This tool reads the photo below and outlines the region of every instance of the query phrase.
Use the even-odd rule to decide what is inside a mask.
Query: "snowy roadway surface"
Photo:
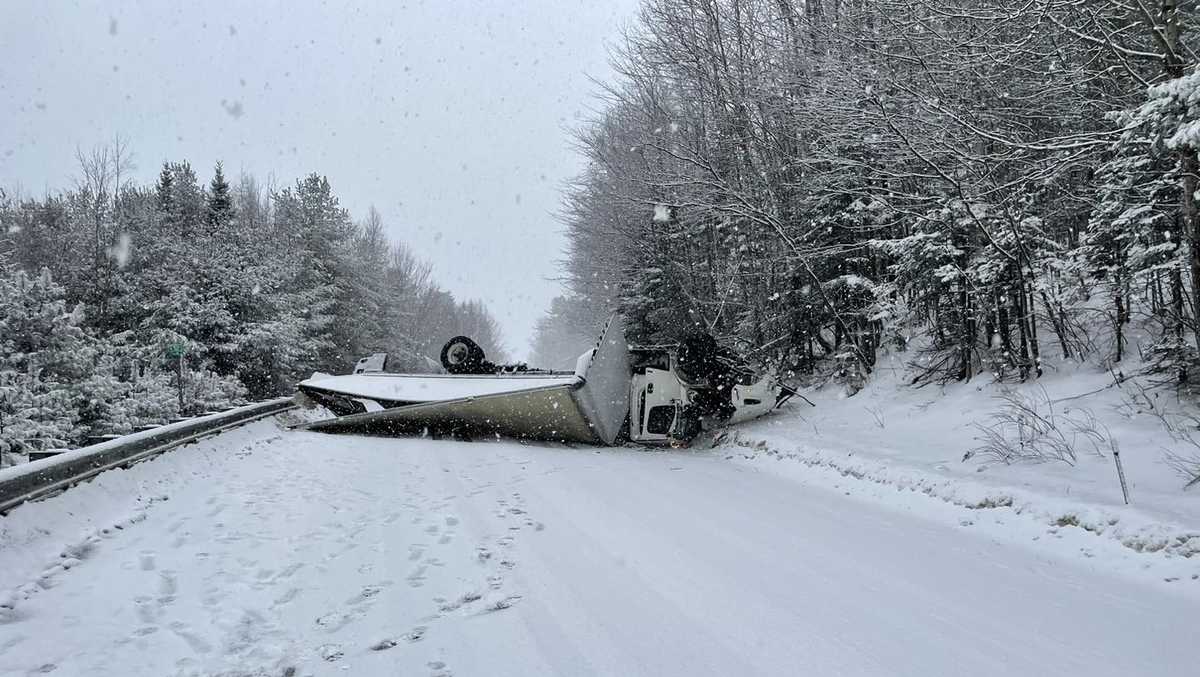
[[[0,598],[15,590],[0,611],[0,675],[922,675],[1197,675],[1198,597],[1107,573],[1103,568],[962,528],[936,511],[905,511],[816,482],[787,478],[726,458],[723,453],[576,449],[548,446],[335,436],[285,431],[266,420],[98,480],[0,519]]]

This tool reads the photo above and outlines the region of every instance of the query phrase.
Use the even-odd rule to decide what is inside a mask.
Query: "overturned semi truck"
[[[579,357],[574,371],[536,370],[520,365],[497,365],[490,362],[476,344],[465,336],[449,340],[440,355],[447,374],[398,374],[385,372],[387,355],[377,354],[360,360],[352,374],[337,376],[317,374],[297,385],[302,397],[327,407],[338,416],[300,426],[312,431],[395,435],[426,434],[462,437],[500,436],[532,440],[611,445],[625,442],[686,445],[703,432],[761,416],[786,402],[795,392],[769,372],[761,374],[735,360],[705,336],[666,347],[629,346],[622,318],[618,314],[608,322],[597,344]]]

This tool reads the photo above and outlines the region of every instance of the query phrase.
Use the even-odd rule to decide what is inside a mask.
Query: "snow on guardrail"
[[[110,469],[129,465],[157,455],[182,444],[294,408],[295,404],[290,397],[252,404],[226,411],[166,425],[150,430],[137,432],[106,442],[62,453],[55,456],[0,470],[0,514],[20,504],[61,491]]]

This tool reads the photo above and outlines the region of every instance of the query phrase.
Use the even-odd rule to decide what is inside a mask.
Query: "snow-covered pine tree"
[[[1161,339],[1148,350],[1151,356],[1182,383],[1194,379],[1200,364],[1193,338],[1200,342],[1200,327],[1185,298],[1189,291],[1194,299],[1200,286],[1200,218],[1196,213],[1196,154],[1200,144],[1200,72],[1195,72],[1149,88],[1145,103],[1113,116],[1113,122],[1121,132],[1109,158],[1101,168],[1097,204],[1081,250],[1098,278],[1103,279],[1112,301],[1115,342],[1114,359],[1120,361],[1126,352],[1123,328],[1130,320],[1136,304],[1135,285],[1148,291],[1140,295],[1150,316],[1162,322]]]
[[[30,451],[68,446],[79,437],[79,416],[73,401],[75,385],[85,377],[90,367],[81,357],[85,336],[80,326],[82,315],[79,308],[71,311],[63,299],[64,289],[55,283],[46,269],[35,277],[4,264],[0,269],[0,453],[11,463]]]

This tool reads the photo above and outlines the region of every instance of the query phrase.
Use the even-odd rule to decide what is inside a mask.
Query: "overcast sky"
[[[329,177],[344,206],[360,219],[372,203],[381,211],[393,239],[405,240],[433,266],[437,281],[460,298],[483,298],[501,322],[507,343],[517,357],[526,355],[534,323],[558,289],[555,278],[563,244],[555,217],[562,183],[580,171],[580,160],[570,149],[569,129],[594,106],[592,77],[608,78],[607,50],[635,14],[637,0],[452,0],[357,3],[284,1],[110,2],[0,0],[0,185],[34,195],[71,186],[75,148],[96,146],[118,132],[132,143],[139,181],[152,182],[163,160],[189,160],[206,182],[217,159],[231,175],[243,171],[284,184],[315,170]]]

